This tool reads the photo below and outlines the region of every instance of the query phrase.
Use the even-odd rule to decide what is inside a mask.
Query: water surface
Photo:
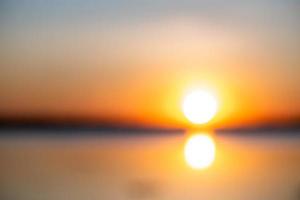
[[[108,132],[99,136],[94,135],[71,137],[47,136],[16,137],[2,136],[0,140],[0,199],[25,200],[63,200],[67,199],[78,200],[94,200],[105,199],[110,200],[133,199],[153,199],[176,200],[196,199],[251,200],[256,199],[269,200],[293,200],[300,199],[300,137],[294,134],[283,133],[274,135],[266,133],[258,134],[214,134],[214,139],[216,146],[216,152],[215,159],[212,165],[205,169],[199,170],[192,169],[185,161],[183,149],[188,136],[184,134],[131,134],[112,134]]]

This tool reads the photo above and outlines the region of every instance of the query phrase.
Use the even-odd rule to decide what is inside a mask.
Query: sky
[[[300,116],[300,66],[300,23],[300,2],[296,0],[274,0],[230,1],[162,0],[158,1],[142,0],[123,1],[119,0],[103,1],[81,0],[48,1],[38,0],[0,1],[0,116],[78,116],[96,118],[123,119],[154,124],[188,124],[181,110],[182,99],[186,93],[194,88],[203,87],[213,91],[218,98],[220,110],[212,122],[218,124],[239,124],[274,119],[289,119]]]

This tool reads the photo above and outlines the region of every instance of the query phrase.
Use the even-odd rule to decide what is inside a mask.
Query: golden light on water
[[[215,158],[215,144],[213,138],[207,134],[195,134],[191,136],[190,136],[187,141],[185,145],[184,152],[185,159],[189,166],[195,169],[203,169],[209,167],[213,162]]]
[[[206,123],[212,119],[215,115],[217,113],[218,105],[216,98],[210,93],[208,91],[202,90],[195,90],[187,95],[184,99],[182,107],[183,112],[187,119],[189,119],[192,123],[197,124],[202,124]]]

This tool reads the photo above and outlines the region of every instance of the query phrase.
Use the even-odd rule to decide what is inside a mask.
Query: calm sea
[[[216,147],[215,160],[208,168],[200,170],[192,169],[186,162],[183,151],[188,135],[184,134],[159,134],[155,133],[117,134],[107,132],[99,135],[82,133],[76,136],[60,136],[56,134],[44,136],[37,134],[29,136],[1,136],[0,141],[0,199],[7,200],[64,200],[68,199],[77,200],[106,200],[142,199],[183,200],[203,199],[214,200],[300,200],[300,133],[292,134],[283,132],[276,134],[269,133],[253,134],[213,134]]]

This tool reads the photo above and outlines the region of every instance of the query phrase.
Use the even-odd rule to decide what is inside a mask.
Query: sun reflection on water
[[[185,144],[184,151],[184,153],[185,159],[188,165],[194,169],[204,169],[210,166],[211,166],[215,159],[215,155],[216,149],[214,140],[210,134],[206,133],[195,133],[188,137],[188,138]]]

